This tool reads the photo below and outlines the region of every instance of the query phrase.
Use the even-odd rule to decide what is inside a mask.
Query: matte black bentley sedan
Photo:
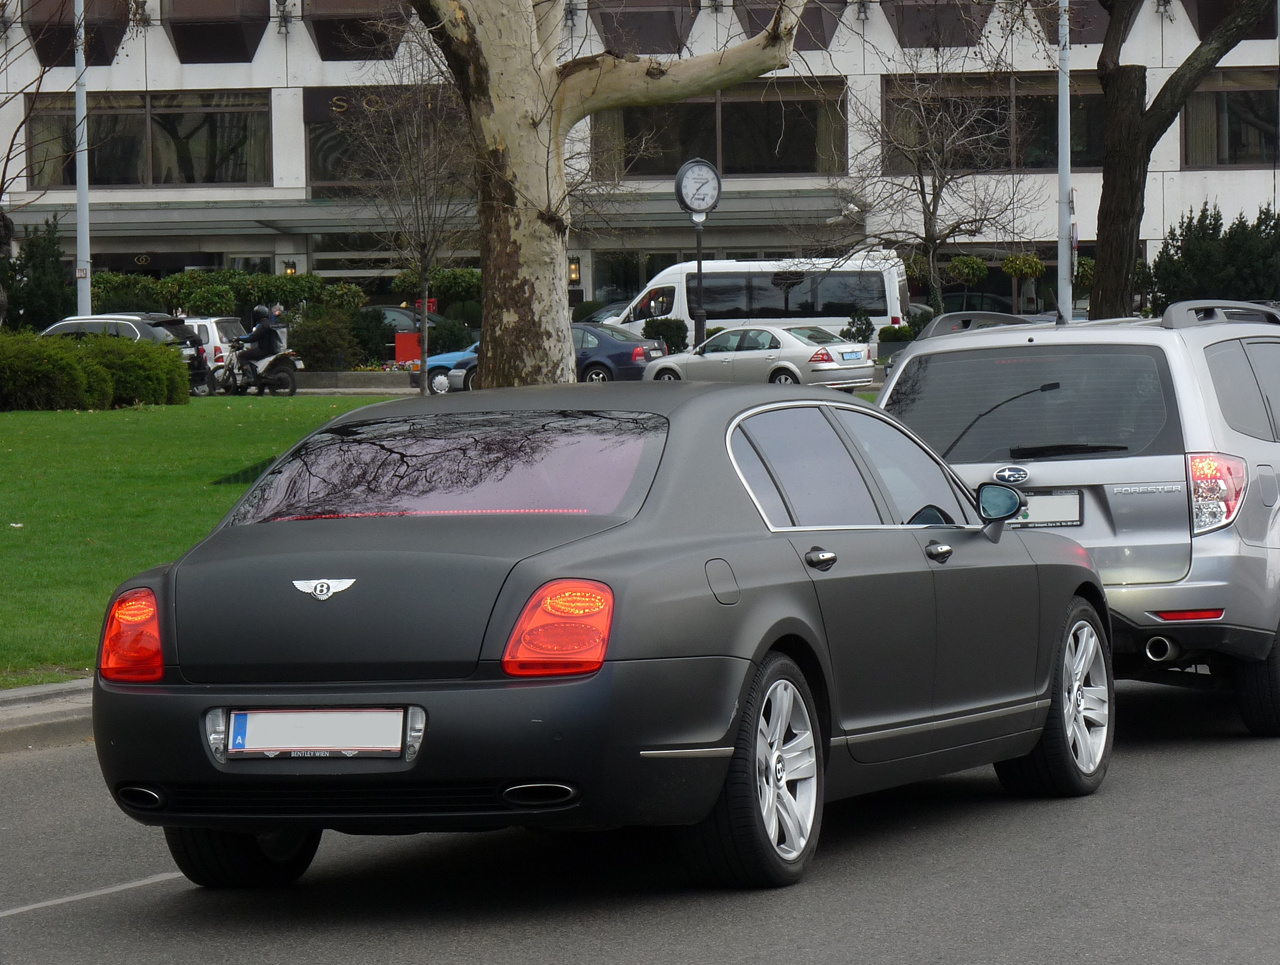
[[[740,885],[784,885],[800,878],[816,849],[825,801],[992,762],[1014,793],[1076,796],[1096,790],[1106,772],[1112,739],[1109,622],[1099,579],[1079,544],[1038,530],[1004,525],[1022,508],[1017,491],[991,483],[972,493],[934,454],[886,414],[838,392],[789,386],[631,383],[499,390],[386,403],[347,414],[302,440],[253,486],[213,533],[178,561],[127,580],[113,595],[104,624],[92,711],[98,756],[111,795],[131,818],[162,827],[175,862],[194,883],[216,887],[287,884],[307,870],[324,829],[373,834],[531,826],[670,825],[711,877]],[[209,623],[202,600],[234,600],[237,623]]]

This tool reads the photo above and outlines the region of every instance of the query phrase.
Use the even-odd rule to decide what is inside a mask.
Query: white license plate
[[[863,357],[863,353],[860,351],[855,351],[851,352],[843,352],[841,357],[845,360],[858,360]]]
[[[240,757],[265,757],[304,758],[397,757],[401,754],[404,710],[400,709],[351,708],[319,710],[232,710],[230,716],[228,755]]]
[[[1027,508],[1010,522],[1027,527],[1069,526],[1079,526],[1082,521],[1082,495],[1080,490],[1064,490],[1050,493],[1034,494],[1027,494]]]

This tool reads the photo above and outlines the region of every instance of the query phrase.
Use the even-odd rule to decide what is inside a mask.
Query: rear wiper
[[[1106,444],[1065,443],[1039,446],[1010,447],[1010,458],[1014,460],[1028,459],[1040,457],[1044,458],[1058,456],[1094,453],[1127,451],[1129,447],[1124,445]]]

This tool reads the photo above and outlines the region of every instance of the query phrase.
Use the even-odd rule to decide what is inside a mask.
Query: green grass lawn
[[[108,595],[118,583],[140,571],[173,560],[207,534],[261,470],[261,463],[278,455],[327,419],[380,399],[367,397],[300,396],[291,398],[194,398],[189,405],[78,412],[0,412],[0,688],[61,680],[90,673]]]

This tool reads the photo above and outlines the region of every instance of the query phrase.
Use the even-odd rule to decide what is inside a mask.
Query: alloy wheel
[[[1074,761],[1083,774],[1092,774],[1101,763],[1107,742],[1110,720],[1107,673],[1103,651],[1095,628],[1087,620],[1079,620],[1072,628],[1066,640],[1062,678],[1062,705],[1067,738]]]
[[[756,790],[765,833],[779,856],[792,861],[802,855],[814,825],[818,787],[814,731],[805,702],[792,682],[784,678],[776,681],[770,688],[762,704],[757,724],[756,747]]]

